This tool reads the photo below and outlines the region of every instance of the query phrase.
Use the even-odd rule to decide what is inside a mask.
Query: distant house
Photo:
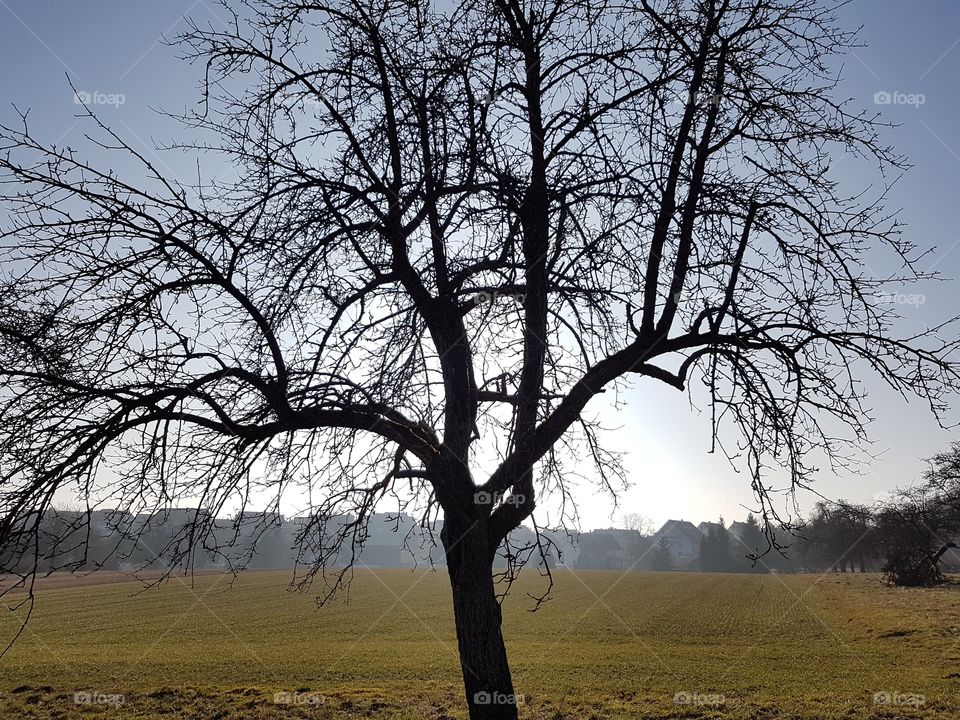
[[[90,530],[99,536],[104,538],[108,538],[126,530],[132,521],[133,517],[130,513],[121,510],[107,509],[92,510],[89,515],[89,522]]]
[[[532,564],[537,564],[540,560],[536,546],[537,540],[536,533],[526,526],[522,525],[510,532],[505,543],[497,551],[494,561],[494,567],[500,569],[507,567],[508,563],[508,552],[513,554],[515,561],[522,558],[529,559]]]
[[[557,531],[544,531],[544,536],[551,542],[551,561],[558,567],[575,568],[579,557],[580,548],[577,542],[577,534],[563,530]]]
[[[150,516],[147,525],[148,536],[140,536],[141,543],[146,540],[145,551],[151,561],[155,558],[162,558],[162,562],[177,567],[185,567],[190,565],[201,568],[207,565],[210,553],[203,546],[204,536],[216,530],[216,519],[211,511],[205,508],[166,508]]]
[[[412,565],[413,558],[404,545],[417,545],[417,539],[410,536],[416,525],[410,516],[400,513],[373,513],[369,518],[366,527],[367,536],[360,554],[360,564],[372,567],[399,567]]]
[[[148,519],[148,525],[152,528],[163,528],[176,534],[186,528],[201,528],[208,524],[212,525],[214,519],[212,512],[204,508],[166,508],[155,513]]]
[[[751,552],[760,551],[764,550],[765,540],[760,527],[746,522],[733,522],[728,530],[733,539],[732,547],[737,550],[740,555]]]
[[[704,534],[695,526],[691,522],[683,520],[668,520],[654,535],[654,544],[658,543],[665,538],[669,546],[674,566],[680,570],[698,562],[700,551],[700,544]]]
[[[728,531],[730,534],[734,536],[742,542],[748,537],[750,525],[748,523],[740,521],[735,521],[729,526]]]
[[[619,570],[627,568],[627,555],[617,538],[612,533],[601,531],[595,531],[582,534],[579,538],[579,552],[576,565],[577,569],[596,569]]]
[[[258,528],[277,527],[282,526],[284,520],[284,516],[278,512],[270,511],[244,511],[239,513],[236,519],[236,523],[242,526],[248,526]]]
[[[343,568],[352,557],[351,538],[352,534],[350,529],[356,521],[356,516],[349,514],[336,514],[328,516],[308,514],[285,519],[282,528],[289,552],[289,564],[298,563],[305,565],[310,565],[322,559],[328,568]],[[339,549],[334,546],[343,541]]]
[[[715,522],[705,521],[700,523],[696,526],[703,536],[707,535],[711,528],[717,531],[726,529],[721,523]]]

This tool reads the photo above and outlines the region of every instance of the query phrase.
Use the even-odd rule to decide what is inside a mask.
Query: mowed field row
[[[543,580],[530,571],[516,584],[504,605],[505,631],[518,693],[525,695],[524,717],[552,719],[667,717],[765,718],[960,717],[960,590],[955,586],[932,590],[887,589],[874,575],[781,576],[678,573],[557,572],[553,598],[534,613],[528,595],[543,591]],[[266,572],[178,579],[145,591],[130,582],[42,590],[25,633],[0,661],[0,717],[216,718],[222,720],[274,718],[463,718],[459,670],[447,579],[441,571],[358,570],[349,595],[318,609],[314,592],[299,593],[288,590],[289,572]],[[8,640],[19,626],[19,613],[7,612],[0,629]]]

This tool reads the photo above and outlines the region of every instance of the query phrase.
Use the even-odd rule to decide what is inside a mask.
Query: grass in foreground
[[[534,572],[521,579],[504,605],[505,632],[518,692],[526,696],[522,717],[549,720],[616,718],[960,718],[960,592],[955,586],[931,591],[885,588],[875,575],[781,576],[671,573],[557,572],[554,599],[533,614],[527,594],[543,587]],[[317,610],[314,595],[288,592],[289,572],[247,573],[231,588],[228,576],[207,575],[141,592],[134,582],[52,589],[40,592],[35,612],[22,638],[0,662],[0,716],[65,720],[72,718],[212,718],[219,720],[361,717],[446,720],[465,717],[447,580],[441,572],[382,570],[357,572],[348,604],[339,602]],[[10,613],[0,625],[6,639],[19,625]]]

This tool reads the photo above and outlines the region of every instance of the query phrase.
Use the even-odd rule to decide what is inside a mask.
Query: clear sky
[[[152,107],[177,111],[197,101],[195,86],[200,70],[176,59],[177,50],[161,42],[184,28],[184,14],[200,23],[223,24],[222,10],[209,0],[0,0],[0,123],[16,122],[13,105],[30,110],[30,122],[38,137],[82,150],[83,137],[67,75],[115,130],[174,174],[196,172],[195,167],[172,154],[153,155],[153,142],[172,138],[178,127],[154,113]],[[901,306],[908,327],[933,324],[956,312],[960,285],[953,281],[960,273],[960,84],[960,0],[854,0],[842,12],[847,26],[862,26],[862,47],[850,54],[844,66],[843,92],[865,108],[878,108],[886,118],[901,125],[886,137],[914,166],[894,189],[891,203],[907,226],[907,235],[922,247],[936,248],[924,261],[950,281],[904,291],[923,294],[923,303]],[[608,526],[626,512],[642,513],[658,524],[670,517],[705,521],[722,513],[728,520],[741,518],[752,503],[748,479],[734,472],[722,456],[709,454],[709,420],[691,409],[684,395],[649,380],[629,390],[625,412],[606,415],[608,424],[620,426],[610,441],[629,452],[628,463],[633,487],[621,497],[619,509],[590,492],[581,493],[580,508],[584,527]],[[951,440],[919,403],[907,404],[872,381],[874,460],[860,476],[821,474],[816,489],[828,497],[868,502],[896,485],[912,482],[923,469],[922,460]],[[806,509],[817,499],[807,493],[798,499]]]

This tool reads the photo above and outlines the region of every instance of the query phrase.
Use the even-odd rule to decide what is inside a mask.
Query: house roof
[[[685,537],[692,543],[699,543],[703,537],[703,533],[694,526],[691,522],[683,520],[667,520],[664,524],[655,534],[654,538],[659,538],[666,535],[681,535]]]
[[[598,551],[619,553],[624,550],[616,537],[609,533],[593,531],[582,534],[579,539],[579,544],[582,549],[588,546],[591,550]]]
[[[241,511],[238,515],[236,519],[243,523],[256,522],[260,522],[274,524],[282,523],[284,519],[283,515],[274,511]]]
[[[706,534],[711,528],[715,530],[725,530],[724,526],[720,523],[716,522],[705,521],[698,524],[697,527],[701,532],[701,533]]]

